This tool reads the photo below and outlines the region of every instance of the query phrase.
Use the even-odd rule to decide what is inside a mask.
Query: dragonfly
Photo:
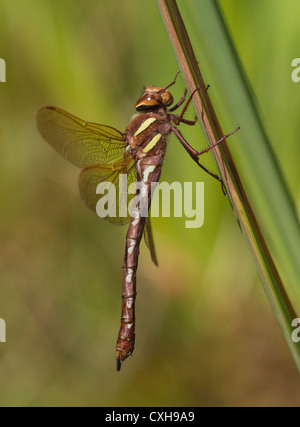
[[[117,371],[120,371],[122,363],[133,353],[135,344],[135,316],[136,282],[140,243],[143,235],[154,265],[158,265],[149,215],[142,214],[142,210],[150,210],[152,194],[151,185],[159,182],[167,145],[167,138],[173,132],[191,158],[206,172],[221,183],[224,190],[224,184],[220,177],[210,171],[199,162],[199,156],[208,152],[237,131],[239,127],[200,152],[194,149],[184,138],[177,126],[181,124],[196,125],[197,117],[193,120],[184,119],[184,115],[194,95],[200,88],[195,88],[187,100],[187,90],[178,102],[174,105],[174,98],[168,89],[175,84],[179,71],[172,82],[163,88],[147,85],[135,105],[136,113],[123,133],[110,126],[85,121],[57,107],[47,106],[40,109],[37,114],[37,127],[42,136],[57,152],[74,165],[82,169],[79,178],[79,191],[82,200],[91,210],[98,213],[99,202],[111,203],[113,215],[102,216],[112,224],[121,225],[128,224],[122,273],[122,298],[121,323],[116,346],[116,355]],[[126,176],[126,186],[137,186],[127,195],[119,176]],[[105,192],[99,194],[98,187],[100,183],[110,185]],[[138,202],[132,205],[131,210],[125,208],[138,196]],[[172,113],[185,103],[179,116]]]

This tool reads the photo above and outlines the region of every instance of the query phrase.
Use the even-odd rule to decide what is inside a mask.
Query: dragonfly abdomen
[[[139,248],[141,237],[142,237],[145,219],[138,215],[131,219],[127,233],[126,239],[126,243],[123,267],[122,294],[122,302],[121,325],[118,337],[116,349],[117,369],[119,371],[124,360],[133,353],[135,340],[135,310],[136,288],[136,273],[138,264]]]
[[[144,214],[148,214],[151,202],[151,186],[152,182],[158,182],[160,176],[163,156],[150,157],[142,159],[137,162],[137,179],[138,189],[136,195],[140,195],[139,202],[132,206],[131,217],[126,237],[126,243],[123,266],[122,297],[122,304],[121,325],[118,338],[116,351],[117,363],[117,370],[120,370],[122,362],[133,353],[135,338],[135,309],[136,287],[136,273],[138,265],[139,252],[139,248],[145,225],[146,217]]]

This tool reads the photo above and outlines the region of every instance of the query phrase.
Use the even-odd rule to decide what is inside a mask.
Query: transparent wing
[[[90,209],[111,223],[118,225],[124,225],[130,221],[130,216],[128,212],[128,205],[135,194],[128,194],[128,188],[132,183],[135,188],[136,174],[135,162],[131,160],[127,163],[123,163],[115,166],[109,165],[95,165],[85,168],[81,173],[79,177],[79,186],[81,198]],[[107,214],[107,216],[101,216]]]
[[[101,166],[97,165],[88,167],[83,170],[79,177],[79,186],[81,198],[88,207],[99,215],[102,211],[105,215],[109,210],[110,214],[102,217],[111,223],[117,225],[126,225],[130,220],[130,216],[128,212],[128,205],[135,194],[136,173],[135,162],[133,161],[127,164],[121,164],[116,166],[106,165]],[[153,263],[158,266],[151,225],[149,211],[149,215],[146,219],[144,231],[144,240],[150,252]],[[100,183],[104,184],[102,188],[98,187]],[[131,191],[128,195],[128,189],[131,185]]]
[[[113,127],[98,124],[84,121],[61,109],[56,107],[48,106],[39,110],[37,114],[37,126],[41,134],[50,145],[60,154],[74,165],[82,168],[87,166],[107,163],[120,160],[124,156],[126,144],[123,138],[123,134]]]

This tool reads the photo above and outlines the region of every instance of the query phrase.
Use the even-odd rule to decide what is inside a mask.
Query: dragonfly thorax
[[[167,114],[159,114],[157,111],[153,112],[142,112],[134,116],[134,117],[126,129],[124,135],[124,139],[131,148],[131,154],[135,159],[157,155],[164,157],[166,149],[166,140],[171,130]],[[159,108],[158,111],[163,109]]]

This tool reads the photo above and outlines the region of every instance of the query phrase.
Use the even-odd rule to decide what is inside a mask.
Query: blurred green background
[[[80,202],[77,186],[78,170],[59,157],[42,139],[35,128],[35,115],[38,108],[47,104],[59,106],[84,119],[110,125],[124,130],[134,112],[134,105],[144,84],[164,86],[171,82],[178,68],[154,1],[120,0],[43,0],[2,0],[0,7],[0,57],[6,59],[7,83],[0,83],[0,172],[1,181],[0,298],[0,318],[6,319],[7,343],[0,343],[0,406],[85,405],[111,406],[300,405],[299,375],[257,276],[253,264],[230,207],[218,184],[199,170],[186,154],[175,137],[171,137],[163,170],[162,181],[205,181],[205,223],[201,229],[185,229],[183,218],[153,219],[154,234],[160,265],[155,268],[143,242],[138,272],[137,337],[134,355],[125,362],[120,373],[115,372],[115,346],[120,320],[122,263],[126,229],[115,227],[98,218]],[[250,1],[222,0],[220,4],[257,98],[263,120],[292,195],[299,209],[299,137],[300,85],[291,81],[292,59],[300,56],[299,2],[295,0],[254,0]],[[199,125],[192,129],[183,126],[184,137],[195,147],[206,147]],[[183,94],[184,85],[180,76],[173,92],[175,100]],[[212,158],[208,154],[203,163],[214,170]],[[190,108],[186,118],[195,116]]]

